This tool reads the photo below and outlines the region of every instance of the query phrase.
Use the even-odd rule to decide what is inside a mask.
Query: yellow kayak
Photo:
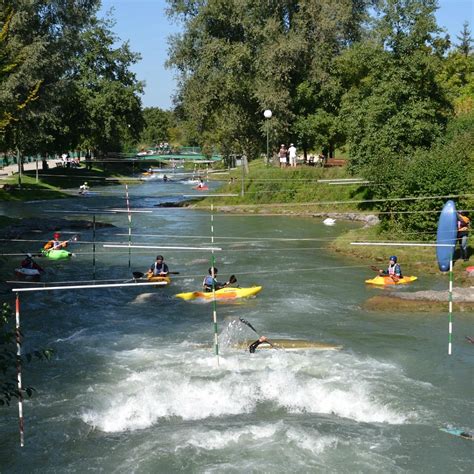
[[[255,295],[261,291],[263,287],[261,286],[253,286],[255,287],[242,288],[238,288],[228,287],[215,291],[216,299],[221,300],[229,300],[233,299],[250,297]],[[198,299],[211,301],[213,298],[213,292],[206,292],[196,291],[194,292],[182,293],[175,295],[177,297],[187,301]]]
[[[370,284],[382,286],[389,285],[396,285],[409,283],[417,280],[417,276],[407,276],[398,279],[394,279],[390,276],[383,276],[379,275],[372,279],[365,280],[365,283]]]
[[[293,339],[279,339],[269,338],[273,346],[266,342],[260,343],[256,349],[257,352],[261,349],[283,349],[286,351],[311,350],[341,350],[343,346],[314,341]],[[244,341],[235,345],[236,349],[244,349],[248,350],[249,345],[255,341]]]
[[[147,275],[147,281],[152,282],[165,282],[167,286],[168,285],[171,283],[171,279],[167,276],[166,277],[162,276],[154,276],[148,277]]]

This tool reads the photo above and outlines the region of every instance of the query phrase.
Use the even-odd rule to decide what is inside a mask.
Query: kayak
[[[443,272],[449,271],[450,265],[450,261],[452,260],[457,239],[457,216],[456,207],[454,201],[451,200],[447,201],[442,210],[439,218],[437,232],[437,244],[441,246],[436,247],[437,258],[439,269]]]
[[[464,430],[452,428],[440,428],[441,431],[457,436],[461,437],[465,439],[474,439],[473,435],[470,433]],[[461,435],[464,434],[464,436]]]
[[[41,252],[44,256],[52,260],[60,260],[70,258],[73,254],[67,251],[68,250],[60,249],[56,250],[52,249],[48,250],[42,249]]]
[[[171,279],[169,277],[157,276],[153,276],[151,277],[147,277],[146,280],[150,282],[165,282],[167,286],[168,285],[171,283]],[[163,284],[162,286],[164,286]]]
[[[14,270],[15,274],[19,279],[24,280],[35,281],[39,280],[41,275],[39,271],[40,270],[34,269],[22,268],[18,268]]]
[[[389,285],[396,285],[409,283],[414,281],[417,280],[417,276],[406,276],[402,278],[398,279],[398,281],[396,281],[389,276],[383,276],[379,275],[374,278],[366,280],[365,279],[365,283],[370,284],[382,286]]]
[[[228,287],[215,291],[216,299],[221,300],[230,300],[240,298],[244,298],[256,295],[258,293],[262,290],[263,286],[253,286],[255,287],[239,288]],[[213,299],[213,292],[205,292],[198,291],[194,292],[182,293],[175,295],[175,296],[182,299],[186,301],[196,300],[197,299],[201,300],[210,301]]]
[[[199,191],[204,191],[209,189],[208,186],[203,186],[201,187],[197,186],[193,188]]]
[[[271,343],[274,345],[273,349],[283,349],[286,351],[311,350],[341,350],[343,346],[326,343],[313,341],[293,339],[276,339],[270,338]],[[235,348],[240,349],[248,349],[249,345],[255,341],[244,341],[235,345]],[[255,351],[262,349],[272,349],[272,346],[268,342],[264,342],[259,344]]]

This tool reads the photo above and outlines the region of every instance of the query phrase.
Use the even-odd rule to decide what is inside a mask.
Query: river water
[[[133,270],[145,271],[158,253],[163,253],[171,271],[180,271],[169,288],[128,288],[22,293],[21,312],[25,351],[42,345],[56,349],[53,361],[28,364],[23,369],[24,383],[36,387],[35,397],[25,402],[25,448],[19,448],[17,407],[1,408],[0,431],[0,472],[260,472],[472,472],[472,442],[440,431],[444,426],[473,431],[472,375],[474,347],[464,341],[464,335],[472,335],[472,314],[454,314],[454,355],[447,356],[447,314],[370,313],[360,307],[368,297],[385,292],[445,287],[446,279],[422,278],[410,287],[387,290],[366,287],[363,280],[372,276],[371,269],[327,252],[326,243],[353,224],[340,223],[331,228],[312,218],[214,215],[215,243],[224,250],[214,253],[222,280],[235,273],[241,286],[264,285],[258,297],[231,304],[218,303],[219,365],[213,350],[212,305],[176,300],[173,294],[198,289],[210,263],[210,251],[188,249],[210,244],[210,212],[170,208],[154,208],[153,212],[132,214],[133,242],[138,244],[187,247],[183,250],[132,250],[130,270],[127,249],[103,248],[103,242],[127,242],[127,214],[97,214],[97,219],[116,226],[97,230],[96,278],[127,279]],[[91,218],[89,209],[125,208],[124,187],[97,188],[102,194],[85,198],[3,205],[1,210],[8,215],[63,216],[52,211],[77,211],[73,218]],[[300,351],[262,350],[252,354],[232,347],[235,342],[257,338],[249,328],[237,321],[241,316],[267,337],[304,339],[344,346],[340,351]],[[71,248],[75,255],[71,262],[45,262],[47,281],[91,280],[92,276],[92,232],[85,231]],[[176,194],[188,192],[184,184],[152,182],[130,187],[132,208],[148,209]],[[39,249],[40,243],[13,242],[4,245],[4,253]],[[4,257],[0,270],[3,279],[8,279],[19,257]],[[3,298],[13,302],[12,295],[4,291]],[[39,242],[50,236],[38,234]]]

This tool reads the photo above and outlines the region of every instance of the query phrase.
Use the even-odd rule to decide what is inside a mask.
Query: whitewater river
[[[0,472],[135,472],[139,473],[198,472],[332,472],[336,473],[437,472],[472,472],[473,442],[440,431],[444,426],[474,431],[472,398],[474,349],[463,337],[473,334],[471,313],[454,314],[454,354],[448,358],[447,314],[372,313],[361,309],[364,300],[385,290],[365,287],[364,279],[372,277],[371,269],[330,253],[323,247],[351,224],[326,227],[317,218],[215,215],[215,243],[224,250],[214,254],[222,280],[235,273],[241,286],[263,285],[264,289],[256,298],[217,306],[220,348],[219,367],[213,349],[212,305],[179,301],[173,294],[198,289],[210,263],[210,252],[199,250],[132,250],[132,269],[128,268],[128,249],[103,248],[103,242],[127,242],[127,214],[97,214],[97,220],[112,223],[115,227],[97,230],[97,279],[127,279],[133,270],[144,271],[161,252],[172,271],[180,271],[169,288],[128,288],[42,292],[21,295],[21,313],[25,350],[47,345],[56,351],[52,361],[29,364],[23,368],[24,384],[36,387],[35,397],[25,402],[25,448],[19,448],[17,405],[0,409]],[[153,212],[132,214],[133,242],[151,245],[192,247],[210,245],[210,212],[155,207]],[[65,217],[52,211],[78,211],[72,218],[92,218],[88,209],[125,208],[123,186],[104,188],[102,195],[49,202],[1,205],[1,210],[8,215]],[[237,342],[257,337],[250,329],[237,321],[241,316],[267,337],[305,339],[343,346],[342,351],[259,351],[253,354],[232,347]],[[47,268],[46,281],[83,280],[92,279],[92,232],[81,231],[79,242],[70,247],[77,255],[69,262],[40,262]],[[167,196],[188,192],[190,185],[153,182],[130,187],[132,208],[151,208]],[[444,287],[447,279],[422,278],[412,286],[395,292]],[[2,257],[0,270],[2,279],[10,279],[19,257]],[[15,242],[3,245],[4,253],[39,249],[40,243]],[[13,303],[12,294],[4,290],[2,297]],[[38,234],[31,238],[45,241],[50,235]]]

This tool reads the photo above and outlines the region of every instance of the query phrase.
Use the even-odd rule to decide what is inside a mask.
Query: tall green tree
[[[170,130],[177,125],[175,117],[172,111],[163,110],[157,107],[149,107],[143,109],[143,114],[144,126],[139,139],[140,143],[145,143],[151,146],[163,141],[170,142]]]
[[[181,115],[187,125],[188,134],[197,140],[213,141],[220,144],[222,148],[243,151],[251,158],[264,148],[267,125],[279,140],[292,139],[294,121],[322,109],[330,113],[337,109],[340,93],[337,89],[337,83],[331,79],[331,65],[334,56],[360,37],[369,1],[342,0],[338,2],[326,0],[233,0],[226,2],[215,0],[204,2],[170,0],[170,14],[183,22],[183,33],[172,38],[168,65],[177,68],[180,75],[179,91],[177,99]],[[299,86],[305,81],[312,90],[312,101],[307,109],[298,96]],[[272,109],[273,115],[268,125],[263,117],[264,109]]]
[[[136,75],[129,68],[140,59],[140,55],[131,51],[128,42],[117,45],[118,39],[112,31],[113,22],[110,18],[103,20],[94,18],[90,27],[81,35],[81,56],[76,60],[73,75],[79,98],[83,119],[81,123],[81,134],[80,143],[83,147],[93,149],[96,153],[101,154],[111,151],[120,151],[124,142],[136,141],[143,126],[140,95],[143,91],[143,84],[136,79]]]

